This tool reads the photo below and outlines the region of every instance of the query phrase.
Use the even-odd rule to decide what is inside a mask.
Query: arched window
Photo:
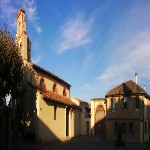
[[[66,96],[66,89],[64,89],[63,92],[63,96]]]
[[[53,88],[53,92],[57,92],[57,87],[56,83],[54,83]]]
[[[45,88],[44,81],[43,77],[40,81],[40,88],[44,90]]]

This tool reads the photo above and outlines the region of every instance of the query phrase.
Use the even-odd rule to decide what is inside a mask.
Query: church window
[[[44,81],[43,77],[40,81],[40,88],[44,90],[45,88]]]
[[[66,89],[64,89],[63,92],[63,96],[67,97],[66,96]]]
[[[53,88],[53,92],[57,92],[57,87],[56,83],[54,83]]]

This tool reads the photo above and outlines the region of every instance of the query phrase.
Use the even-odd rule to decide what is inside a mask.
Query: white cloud
[[[8,25],[13,28],[17,27],[16,26],[16,21],[15,17],[17,13],[17,7],[16,9],[13,5],[13,2],[10,0],[0,0],[0,11],[1,15],[0,18],[4,20],[4,24],[5,22],[7,26]]]
[[[36,0],[27,0],[22,2],[24,3],[22,5],[24,10],[25,9],[27,16],[28,20],[32,23],[35,28],[37,32],[37,33],[41,33],[42,31],[42,30],[38,23],[39,18],[38,15],[37,9],[37,5],[35,4]]]
[[[33,58],[32,61],[34,64],[38,64],[42,59],[42,57],[41,56],[37,56]]]
[[[83,16],[81,14],[77,14],[75,18],[71,19],[66,23],[63,26],[60,31],[60,41],[58,47],[58,53],[62,53],[72,48],[85,45],[91,42],[91,37],[90,39],[89,33],[90,33],[93,22],[93,18],[88,19],[90,20],[85,20]]]
[[[150,56],[150,42],[149,44],[150,31],[145,31],[147,32],[143,32],[139,33],[130,39],[127,40],[124,44],[120,45],[118,45],[115,49],[115,55],[112,54],[113,59],[115,59],[109,67],[98,77],[97,78],[102,84],[107,86],[107,88],[108,88],[126,81],[127,80],[131,79],[133,80],[135,71],[136,72],[138,72],[141,79],[146,79],[150,81],[150,67],[148,63]],[[124,51],[120,52],[121,49],[124,49]]]
[[[114,20],[114,24],[112,24],[110,31],[108,31],[107,35],[109,35],[107,39],[107,43],[104,46],[107,51],[107,58],[105,59],[107,63],[106,68],[96,79],[99,81],[101,88],[100,90],[102,90],[106,92],[115,86],[124,82],[131,79],[131,80],[135,81],[134,73],[135,75],[136,71],[139,75],[139,84],[143,83],[147,85],[150,80],[150,67],[149,63],[150,53],[150,41],[149,43],[150,35],[150,17],[148,13],[149,9],[149,7],[146,3],[142,3],[142,5],[137,5],[129,9],[123,14],[119,20]],[[148,81],[145,83],[143,82]],[[143,10],[144,7],[144,12]]]
[[[35,5],[36,0],[24,0],[26,1],[20,0],[13,1],[11,0],[0,0],[0,14],[1,12],[0,18],[4,20],[4,24],[5,23],[10,27],[14,29],[16,28],[16,20],[17,12],[20,6],[22,6],[22,9],[24,9],[26,13],[27,17],[27,18],[29,21],[35,28],[37,32],[37,33],[41,33],[42,30],[38,23],[39,18],[38,15],[37,8],[36,3]]]

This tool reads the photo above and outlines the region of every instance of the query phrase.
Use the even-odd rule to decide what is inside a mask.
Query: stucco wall
[[[95,100],[91,100],[91,131],[94,137],[95,134],[94,127],[96,123],[95,120],[95,116],[96,110],[99,105],[103,106],[103,107],[105,111],[105,117],[106,115],[106,110],[105,99],[99,99]]]
[[[41,142],[46,142],[58,140],[62,141],[66,140],[66,109],[69,108],[69,138],[75,137],[76,136],[81,135],[81,125],[80,127],[81,121],[81,110],[77,110],[79,109],[69,107],[62,104],[55,103],[49,100],[43,100],[42,96],[43,95],[38,92],[37,103],[37,113],[39,128],[37,129],[36,136],[37,140]],[[57,106],[56,113],[56,120],[54,120],[54,105]],[[36,129],[36,125],[35,123],[35,127]]]
[[[66,119],[65,121],[66,111],[65,106],[57,104],[55,105],[57,106],[56,111],[56,120],[54,120],[54,103],[50,101],[46,101],[42,99],[42,96],[43,95],[38,95],[41,96],[39,99],[39,117],[38,115],[39,121],[39,137],[42,142],[44,142],[56,140],[61,140],[65,138],[65,134],[66,130],[65,131],[66,125]]]
[[[66,85],[62,83],[61,83],[54,79],[46,75],[39,72],[37,72],[39,76],[38,79],[38,83],[37,83],[39,86],[40,80],[41,79],[43,78],[45,83],[46,90],[54,91],[53,90],[53,86],[55,82],[57,86],[57,93],[61,95],[63,95],[63,91],[65,87],[66,91],[66,97],[70,98],[70,88]]]

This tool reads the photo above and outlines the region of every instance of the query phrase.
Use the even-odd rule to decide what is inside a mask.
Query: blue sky
[[[146,85],[146,91],[150,93],[150,0],[67,0],[44,0],[40,1],[32,0],[0,0],[0,26],[2,29],[4,22],[8,26],[8,30],[12,32],[15,37],[16,30],[16,18],[17,12],[20,6],[26,11],[27,31],[29,37],[32,43],[32,62],[48,70],[67,81],[72,85],[71,92],[71,97],[76,97],[89,102],[93,98],[104,97],[107,91],[127,80],[131,80],[135,81],[135,73],[137,72],[139,76],[139,85],[143,86]]]

